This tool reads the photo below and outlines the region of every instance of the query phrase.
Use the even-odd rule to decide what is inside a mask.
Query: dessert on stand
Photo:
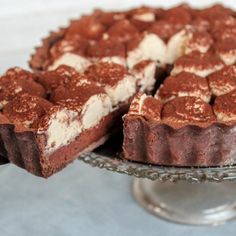
[[[77,159],[98,167],[134,176],[133,193],[139,203],[153,213],[166,219],[181,223],[198,224],[219,224],[235,217],[235,182],[228,182],[235,179],[236,147],[236,12],[219,4],[203,9],[196,9],[184,4],[168,9],[149,7],[140,7],[124,11],[111,11],[96,10],[91,14],[71,21],[68,26],[51,33],[42,42],[32,55],[29,62],[31,71],[16,67],[8,69],[0,78],[0,163],[12,163],[35,175],[47,178],[61,170]],[[179,183],[173,185],[170,181]]]

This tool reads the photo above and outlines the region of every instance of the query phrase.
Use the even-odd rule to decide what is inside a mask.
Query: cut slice
[[[111,133],[118,129],[121,117],[127,109],[127,101],[128,97],[119,101],[124,103],[113,105],[110,97],[103,87],[106,80],[104,79],[102,85],[93,81],[89,81],[87,76],[79,74],[73,69],[67,66],[60,66],[57,70],[43,73],[38,76],[34,83],[39,87],[47,91],[49,97],[49,101],[39,96],[36,92],[36,96],[28,93],[29,88],[21,93],[15,95],[13,91],[7,104],[3,106],[3,110],[0,114],[0,122],[1,150],[0,155],[4,155],[13,163],[27,170],[33,174],[44,177],[48,177],[65,167],[69,163],[76,159],[80,153],[91,150],[105,142]],[[119,85],[120,81],[125,80],[128,75],[126,71],[125,74],[121,73],[118,77],[113,76],[114,80],[110,89]],[[28,72],[21,70],[20,77],[28,76]],[[120,71],[124,72],[125,68],[118,65]],[[131,77],[132,82],[135,90],[135,79]],[[19,79],[17,74],[13,73],[17,82]],[[38,85],[37,81],[43,83]],[[22,81],[23,87],[26,85]]]

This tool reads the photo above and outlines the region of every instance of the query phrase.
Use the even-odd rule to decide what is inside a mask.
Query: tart
[[[168,9],[155,8],[146,6],[124,11],[105,12],[97,9],[91,14],[71,21],[68,26],[50,34],[35,51],[29,62],[32,72],[17,68],[9,69],[0,79],[0,131],[1,137],[0,144],[1,150],[0,155],[37,176],[48,177],[60,170],[84,152],[90,151],[104,143],[110,134],[121,128],[120,123],[123,115],[124,126],[123,158],[134,161],[153,164],[183,166],[218,166],[236,164],[236,71],[235,67],[236,59],[236,15],[234,11],[220,5],[216,5],[203,9],[196,9],[184,4]]]

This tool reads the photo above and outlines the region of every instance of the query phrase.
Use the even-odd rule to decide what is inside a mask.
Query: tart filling
[[[154,61],[148,60],[144,60],[140,62],[136,64],[135,64],[131,71],[131,74],[136,78],[138,86],[139,86],[139,90],[143,92],[144,91],[149,92],[153,91],[156,81],[157,67],[157,63]]]

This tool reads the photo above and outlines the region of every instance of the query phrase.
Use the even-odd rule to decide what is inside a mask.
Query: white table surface
[[[236,234],[236,220],[223,226],[211,227],[194,227],[172,224],[159,219],[147,213],[134,202],[130,191],[131,181],[130,177],[93,168],[80,162],[76,161],[62,172],[46,180],[35,177],[12,165],[0,167],[0,235],[6,236],[51,235],[55,236],[66,235],[84,235],[89,236],[102,235],[106,236],[127,235],[156,235],[167,236],[172,235],[207,236],[212,235],[219,236],[223,235],[232,236]],[[131,0],[123,1],[105,0],[101,1],[88,0],[84,1],[74,0],[67,1],[57,0],[39,0],[35,1],[25,0],[0,0],[0,73],[12,66],[22,66],[26,68],[28,59],[33,47],[39,43],[39,39],[46,35],[48,31],[66,23],[69,18],[75,17],[84,12],[88,12],[97,6],[109,9],[124,8],[142,3],[155,5],[156,1],[137,1]],[[197,6],[210,4],[215,1],[197,0],[198,1],[188,1]],[[173,5],[179,1],[165,1],[162,5],[166,6]],[[226,5],[236,6],[236,1],[224,1]]]

